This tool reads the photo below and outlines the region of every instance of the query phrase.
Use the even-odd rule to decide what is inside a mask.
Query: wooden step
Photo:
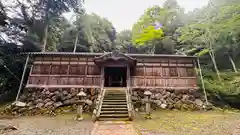
[[[128,111],[124,110],[126,111],[116,111],[113,110],[109,111],[101,111],[101,114],[128,114]]]
[[[100,114],[100,118],[128,118],[129,117],[128,114]]]

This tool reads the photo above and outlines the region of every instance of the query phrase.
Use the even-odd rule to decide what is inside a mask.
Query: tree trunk
[[[48,33],[48,25],[47,23],[45,28],[44,29],[44,33],[42,41],[43,39],[42,43],[43,42],[41,50],[43,52],[45,52],[47,43]]]
[[[73,51],[75,54],[76,50],[78,41],[79,33],[80,32],[77,32],[74,45],[74,49]]]
[[[206,38],[210,41],[208,41],[209,43],[209,47],[210,49],[209,54],[211,58],[216,72],[219,80],[221,83],[221,79],[219,71],[217,67],[216,60],[215,62],[215,57],[212,44],[212,40],[211,37],[212,37],[210,32],[208,28],[208,33],[209,35],[208,36],[210,37]]]
[[[234,72],[237,73],[239,71],[237,71],[235,63],[230,55],[228,53],[228,57],[232,65]]]
[[[219,71],[217,67],[217,66],[214,55],[212,51],[212,49],[209,53],[210,56],[212,60],[214,67],[215,70],[217,74],[219,81],[221,81],[221,79]]]
[[[197,58],[197,63],[199,70],[200,77],[201,81],[204,94],[206,103],[208,106],[208,102],[207,95],[204,82],[202,73],[201,66],[199,60],[199,58]]]

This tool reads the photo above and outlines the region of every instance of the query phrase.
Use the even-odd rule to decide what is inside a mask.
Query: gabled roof
[[[101,65],[108,62],[112,61],[113,62],[120,61],[124,62],[129,65],[132,66],[136,65],[137,60],[136,59],[126,55],[123,53],[116,51],[111,51],[113,52],[109,52],[102,55],[98,57],[95,57],[94,61],[97,65]]]

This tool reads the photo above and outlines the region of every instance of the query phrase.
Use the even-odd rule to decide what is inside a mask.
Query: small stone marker
[[[149,91],[145,91],[144,94],[147,98],[146,105],[146,109],[147,117],[145,118],[150,119],[151,119],[151,111],[150,100],[152,93]]]
[[[82,121],[83,119],[83,113],[82,115],[83,111],[83,106],[84,102],[83,98],[86,97],[86,93],[83,92],[83,89],[81,89],[80,93],[77,94],[77,95],[79,98],[79,102],[77,102],[77,115],[76,119],[79,121]]]

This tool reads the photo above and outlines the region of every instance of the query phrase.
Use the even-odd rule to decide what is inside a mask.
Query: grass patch
[[[150,120],[145,120],[143,114],[139,114],[137,117],[134,121],[134,125],[138,131],[146,131],[151,132],[156,131],[168,133],[173,133],[184,134],[188,135],[195,134],[195,135],[203,133],[210,133],[213,135],[218,133],[215,132],[228,132],[224,129],[231,126],[231,121],[233,124],[236,120],[240,119],[240,113],[232,112],[231,111],[225,112],[217,112],[213,111],[207,112],[191,112],[171,111],[156,111],[152,113],[152,119]]]

